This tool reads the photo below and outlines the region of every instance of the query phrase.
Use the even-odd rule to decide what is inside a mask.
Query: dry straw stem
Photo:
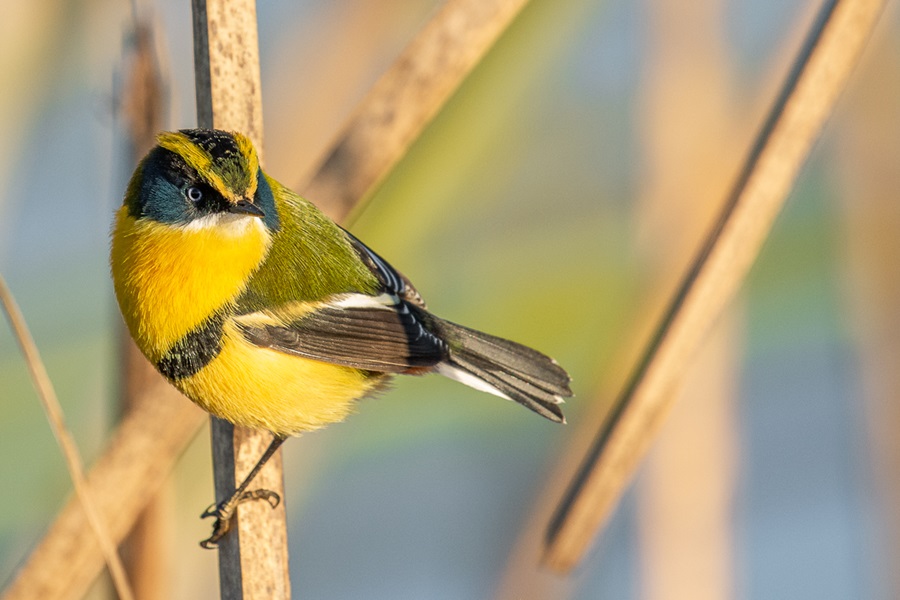
[[[87,482],[89,491],[113,541],[120,541],[128,534],[141,510],[156,493],[185,447],[206,420],[206,414],[175,391],[158,375],[136,398],[135,406],[119,425],[103,454],[89,472]],[[103,558],[78,499],[72,499],[62,509],[39,544],[33,551],[2,596],[3,600],[41,600],[82,598],[103,567]]]
[[[342,131],[337,142],[327,153],[307,185],[301,186],[301,191],[333,219],[343,221],[360,200],[370,194],[398,162],[468,74],[525,5],[527,0],[449,0],[409,45],[386,73],[378,81]]]
[[[719,219],[683,281],[635,373],[602,428],[551,523],[544,563],[558,572],[569,572],[580,560],[633,476],[636,466],[646,452],[671,402],[672,390],[704,335],[735,293],[752,264],[799,171],[845,83],[883,7],[883,0],[842,0],[826,4],[756,142]]]
[[[493,42],[500,36],[525,2],[521,0],[450,0],[382,78],[394,83],[378,83],[330,149],[322,154],[329,157],[309,179],[308,196],[333,217],[342,218],[402,159],[408,148]],[[89,474],[88,483],[101,515],[107,520],[113,540],[121,540],[205,420],[205,414],[156,375],[117,428],[104,453]],[[79,546],[75,541],[83,539],[89,527],[77,502],[69,501],[1,597],[5,600],[80,598],[102,568],[102,556],[93,540]],[[420,115],[416,120],[365,117],[382,113],[390,107],[390,98],[401,104],[396,111]],[[348,178],[335,177],[337,156],[349,166],[338,170]],[[480,40],[480,54],[473,58],[469,53],[474,40]],[[465,57],[464,67],[449,68],[450,63],[459,65],[460,57]],[[368,176],[350,177],[357,171]],[[418,77],[403,76],[416,72]]]
[[[61,448],[79,502],[106,562],[118,595],[123,600],[131,600],[133,595],[115,546],[104,523],[101,519],[85,479],[81,458],[75,441],[65,423],[62,409],[33,339],[28,329],[23,316],[4,279],[0,275],[0,298],[15,336],[21,348],[38,395],[54,434]]]

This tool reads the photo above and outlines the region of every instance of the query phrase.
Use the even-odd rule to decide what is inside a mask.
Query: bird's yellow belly
[[[175,382],[176,386],[197,404],[212,414],[236,424],[258,429],[265,429],[281,435],[291,435],[320,428],[326,425],[343,420],[352,410],[354,402],[378,386],[383,377],[365,371],[303,358],[255,346],[244,340],[231,323],[226,322],[220,354],[193,376]]]

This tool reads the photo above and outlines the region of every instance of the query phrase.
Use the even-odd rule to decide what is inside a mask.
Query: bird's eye
[[[186,192],[187,198],[192,202],[196,204],[200,202],[203,198],[203,192],[200,188],[192,186],[187,189]]]

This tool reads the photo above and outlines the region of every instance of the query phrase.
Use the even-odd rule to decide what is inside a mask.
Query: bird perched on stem
[[[571,394],[568,375],[553,359],[523,345],[457,325],[432,315],[411,283],[367,246],[326,217],[316,207],[262,172],[253,144],[240,133],[195,129],[159,134],[157,146],[141,161],[130,181],[112,233],[111,264],[116,295],[125,322],[138,347],[165,378],[206,411],[235,424],[270,431],[275,437],[269,448],[232,497],[203,513],[217,518],[212,537],[201,544],[211,548],[227,531],[238,503],[258,497],[277,504],[278,496],[265,490],[247,491],[250,481],[287,437],[345,419],[357,400],[381,388],[391,375],[436,372],[475,388],[519,403],[551,421],[564,422],[559,404]]]

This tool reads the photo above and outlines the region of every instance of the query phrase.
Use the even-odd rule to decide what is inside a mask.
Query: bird
[[[514,401],[553,422],[565,422],[560,406],[572,394],[569,375],[555,360],[527,346],[456,324],[433,315],[412,283],[387,261],[305,199],[263,172],[251,139],[241,133],[212,129],[186,129],[158,134],[155,147],[137,164],[115,216],[111,236],[110,265],[116,298],[126,326],[140,351],[170,383],[207,412],[237,425],[271,432],[274,438],[262,457],[230,498],[207,509],[202,516],[216,518],[212,536],[200,544],[211,549],[227,534],[238,503],[262,498],[277,506],[278,495],[268,490],[246,491],[255,475],[286,439],[346,419],[359,399],[381,392],[392,375],[438,373],[481,391]]]

